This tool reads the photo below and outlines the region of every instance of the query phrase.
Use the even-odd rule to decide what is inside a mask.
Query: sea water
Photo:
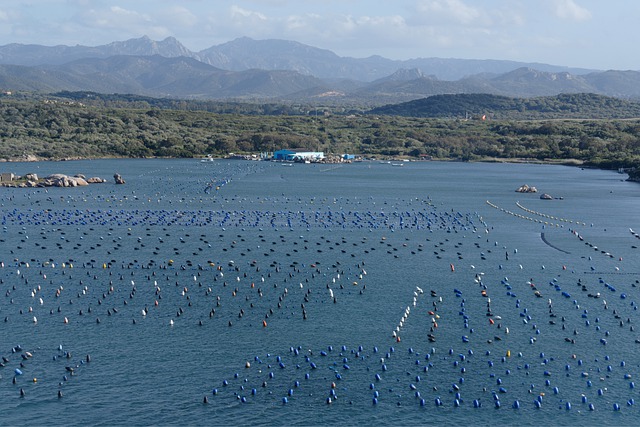
[[[11,163],[2,168],[17,174],[80,173],[109,179],[107,183],[74,188],[0,189],[0,356],[0,423],[70,425],[235,425],[478,424],[633,425],[638,415],[636,382],[640,371],[637,301],[640,187],[613,172],[549,165],[422,162],[403,162],[401,167],[377,162],[331,165],[236,161],[158,160],[95,160],[67,162]],[[539,193],[515,193],[522,184],[538,187]],[[114,185],[112,174],[121,173],[127,184]],[[542,192],[552,195],[553,200],[540,200]]]

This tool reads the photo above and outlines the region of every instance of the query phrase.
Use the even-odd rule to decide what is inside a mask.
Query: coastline
[[[593,169],[609,170],[613,172],[613,169],[601,168],[592,165],[588,165],[585,161],[577,159],[547,159],[525,158],[509,158],[485,157],[468,160],[455,159],[451,158],[432,158],[428,160],[416,159],[404,157],[389,157],[384,160],[397,161],[422,162],[461,162],[494,163],[533,164],[548,165],[569,166]],[[4,158],[0,159],[0,164],[7,163],[30,163],[53,162],[67,162],[91,160],[146,159],[165,159],[169,160],[182,158],[180,157],[125,157],[115,156],[93,157],[84,157],[80,156],[60,158],[41,158],[33,155],[30,155],[19,158]],[[640,182],[640,170],[633,169],[628,172],[626,181],[636,182]],[[4,182],[0,181],[0,187],[21,187],[13,182]],[[212,155],[210,158],[220,160],[228,158],[227,156],[218,156]],[[191,157],[196,161],[200,157]],[[376,158],[368,161],[380,160]]]

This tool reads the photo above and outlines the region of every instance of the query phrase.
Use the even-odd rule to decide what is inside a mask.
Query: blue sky
[[[393,59],[424,57],[491,59],[504,59],[598,69],[640,70],[640,57],[637,53],[640,39],[640,1],[634,0],[241,0],[0,0],[0,45],[15,43],[53,45],[59,44],[96,46],[146,35],[157,41],[173,35],[190,50],[197,51],[244,36],[256,39],[286,39],[333,51],[341,56],[362,57],[378,55]]]

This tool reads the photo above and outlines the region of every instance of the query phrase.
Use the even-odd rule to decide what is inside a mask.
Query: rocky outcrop
[[[43,181],[38,182],[38,186],[43,187],[72,187],[85,186],[89,185],[86,180],[80,177],[76,176],[72,177],[62,174],[53,174],[43,178]]]
[[[116,184],[125,184],[125,181],[120,174],[116,173],[114,175],[114,179]]]
[[[22,177],[15,177],[10,181],[1,183],[3,186],[23,188],[44,187],[75,187],[86,186],[92,183],[103,183],[107,181],[103,178],[95,177],[85,179],[84,175],[80,174],[73,176],[69,176],[62,174],[52,174],[40,179],[35,173],[29,173]]]
[[[525,184],[516,189],[516,192],[523,193],[537,193],[537,188],[532,186],[531,187],[526,184]]]
[[[540,199],[545,200],[552,200],[553,198],[552,196],[546,193],[545,193],[540,196]]]
[[[87,179],[86,178],[86,182],[90,184],[97,183],[106,183],[107,181],[108,180],[98,177],[92,177]]]

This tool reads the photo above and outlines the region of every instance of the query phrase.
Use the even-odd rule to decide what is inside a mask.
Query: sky
[[[158,41],[171,36],[195,52],[245,36],[258,40],[271,39],[291,40],[332,51],[341,56],[360,58],[377,55],[392,59],[431,58],[492,59],[522,61],[601,70],[640,70],[639,42],[640,38],[640,1],[634,0],[275,0],[0,0],[0,46],[12,43],[52,45],[76,45],[95,46],[146,36]]]

